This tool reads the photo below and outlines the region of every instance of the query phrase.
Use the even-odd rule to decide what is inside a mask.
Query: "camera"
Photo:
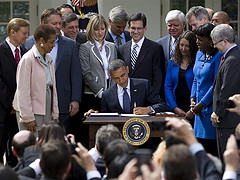
[[[230,100],[228,100],[226,104],[226,108],[234,108],[235,106],[234,102]]]
[[[151,130],[160,131],[171,130],[171,127],[167,127],[166,125],[167,121],[163,121],[159,120],[161,121],[156,121],[151,123],[152,127]]]
[[[143,174],[141,172],[141,165],[146,164],[150,169],[151,170],[152,170],[151,163],[150,165],[150,161],[152,158],[152,151],[149,149],[137,149],[132,153],[134,153],[134,157],[137,158],[138,161],[136,167],[137,165],[138,173],[137,171],[138,175],[139,175]]]

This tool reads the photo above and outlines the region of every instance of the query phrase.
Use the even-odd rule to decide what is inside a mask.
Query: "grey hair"
[[[66,23],[69,23],[73,21],[78,20],[78,19],[75,13],[66,13],[62,15],[62,22],[61,22],[63,27],[64,27],[68,24]]]
[[[204,16],[210,21],[211,21],[211,17],[209,16],[208,12],[204,7],[200,6],[193,6],[193,8],[192,6],[188,12],[187,11],[186,18],[188,22],[189,22],[189,21],[193,15],[195,16],[196,20],[201,21]]]
[[[122,68],[126,69],[126,65],[124,61],[120,59],[116,59],[112,61],[111,61],[108,66],[108,70],[110,74],[112,70],[113,71],[116,71],[117,70],[121,67],[124,67]]]
[[[115,7],[109,11],[109,15],[108,17],[113,23],[118,22],[127,22],[129,18],[127,12],[120,6],[116,6],[118,7]]]
[[[217,41],[226,40],[230,43],[235,43],[235,33],[233,29],[230,25],[226,24],[221,24],[217,26],[211,31],[211,38]]]
[[[96,135],[96,145],[99,152],[102,155],[106,146],[111,142],[116,139],[121,139],[122,137],[122,136],[118,128],[112,124],[110,124],[106,125],[100,126],[102,127],[98,129]]]
[[[169,22],[167,21],[178,19],[182,24],[186,23],[186,18],[184,14],[184,13],[179,10],[171,10],[171,12],[170,10],[166,16],[165,21],[167,23]]]

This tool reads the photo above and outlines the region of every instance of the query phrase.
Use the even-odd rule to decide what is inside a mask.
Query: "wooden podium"
[[[117,127],[118,127],[121,133],[122,133],[122,129],[125,122],[130,119],[135,117],[102,117],[98,116],[100,117],[87,117],[83,122],[84,124],[88,124],[89,126],[89,149],[94,147],[95,145],[95,136],[98,129],[103,125],[109,124],[113,124]],[[170,116],[165,115],[161,115],[159,116],[155,116],[141,117],[136,117],[144,120],[149,124],[150,128],[151,128],[151,123],[154,122],[165,121],[165,118],[168,117],[173,117],[172,115]],[[153,131],[151,130],[150,137],[160,137],[164,136],[163,131]]]

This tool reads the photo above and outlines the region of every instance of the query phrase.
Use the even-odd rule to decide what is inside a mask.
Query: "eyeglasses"
[[[214,43],[213,42],[213,46],[216,46],[218,43],[223,41],[224,39],[221,40]]]
[[[143,27],[137,27],[139,28],[131,27],[129,28],[133,31],[137,30],[138,32],[144,29]]]

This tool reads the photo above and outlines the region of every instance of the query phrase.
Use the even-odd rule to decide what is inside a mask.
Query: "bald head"
[[[13,152],[18,158],[22,158],[23,157],[24,149],[29,146],[34,145],[36,143],[36,139],[34,135],[29,131],[25,130],[21,130],[23,131],[20,131],[16,134],[14,136],[12,140]]]
[[[214,14],[212,18],[212,22],[214,25],[225,24],[230,24],[230,19],[227,13],[223,11],[219,11],[215,13]]]

